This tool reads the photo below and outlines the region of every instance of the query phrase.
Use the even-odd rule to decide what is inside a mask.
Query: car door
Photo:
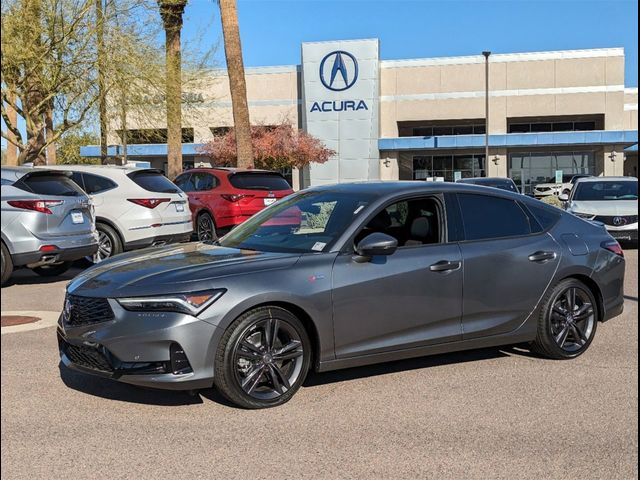
[[[463,339],[467,339],[506,333],[518,328],[534,310],[555,274],[561,258],[561,249],[552,237],[544,231],[517,200],[491,195],[459,193],[458,196],[465,239],[460,244],[464,266]]]
[[[439,197],[425,197],[436,206],[434,223],[438,229],[437,237],[423,242],[411,242],[411,232],[408,218],[402,211],[412,210],[406,207],[399,209],[399,205],[407,202],[396,202],[385,208],[385,216],[392,218],[388,225],[374,225],[384,211],[378,212],[362,231],[355,237],[357,242],[370,231],[379,231],[396,236],[399,240],[399,247],[393,255],[374,257],[369,262],[361,263],[354,261],[353,253],[349,252],[338,255],[334,264],[332,281],[335,346],[336,358],[343,358],[396,350],[458,340],[461,338],[462,289],[461,254],[457,243],[447,243],[444,218],[444,200]]]

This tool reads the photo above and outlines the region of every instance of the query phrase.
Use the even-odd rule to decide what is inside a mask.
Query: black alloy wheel
[[[197,218],[196,232],[198,241],[210,241],[215,240],[218,238],[213,219],[209,213],[204,212],[200,214]]]
[[[263,408],[279,405],[288,401],[299,388],[306,377],[310,362],[310,344],[305,329],[297,318],[288,311],[278,307],[262,307],[244,314],[231,325],[221,340],[216,362],[216,371],[214,375],[216,385],[223,395],[235,403],[246,408]]]
[[[566,279],[555,286],[547,296],[545,304],[538,327],[538,336],[533,345],[534,350],[547,356],[558,359],[573,358],[583,353],[590,345],[594,337],[597,326],[598,314],[596,299],[589,288],[581,282],[575,279]]]

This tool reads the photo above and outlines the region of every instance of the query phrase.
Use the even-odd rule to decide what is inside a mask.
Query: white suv
[[[189,241],[193,229],[187,196],[159,170],[138,168],[127,166],[59,165],[45,167],[51,169],[71,171],[73,180],[89,195],[95,208],[96,226],[99,237],[99,250],[89,259],[96,263],[121,252],[161,244]]]
[[[536,198],[541,198],[553,195],[557,196],[563,194],[569,195],[575,184],[580,178],[586,178],[592,176],[585,174],[563,174],[562,184],[556,184],[553,179],[549,179],[549,183],[541,183],[536,185],[533,190],[533,193]]]

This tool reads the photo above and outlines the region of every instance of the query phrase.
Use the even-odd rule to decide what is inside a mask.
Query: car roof
[[[46,166],[43,168],[48,168],[54,170],[58,170],[73,171],[93,173],[109,176],[110,174],[121,175],[126,175],[133,172],[142,171],[156,171],[160,172],[160,170],[146,167],[139,167],[128,165],[97,165],[72,164],[68,165],[58,165]],[[39,169],[44,167],[35,167]]]
[[[23,177],[28,174],[36,172],[40,174],[45,173],[47,169],[50,171],[55,170],[47,166],[36,167],[14,166],[9,166],[3,165],[1,168],[1,174],[2,178],[9,180],[17,180]]]
[[[637,177],[625,176],[618,176],[596,177],[592,176],[588,177],[579,178],[577,182],[582,183],[599,182],[608,181],[638,181]]]
[[[264,169],[255,169],[232,167],[195,167],[184,171],[183,173],[188,173],[198,171],[221,171],[231,173],[266,173],[282,175],[278,172]]]

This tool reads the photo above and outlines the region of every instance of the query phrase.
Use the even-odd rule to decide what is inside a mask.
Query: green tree
[[[70,131],[61,136],[57,144],[57,153],[58,163],[63,164],[96,164],[100,163],[100,157],[80,157],[80,147],[91,145],[95,145],[99,140],[99,136],[95,134],[87,132],[82,132]]]

